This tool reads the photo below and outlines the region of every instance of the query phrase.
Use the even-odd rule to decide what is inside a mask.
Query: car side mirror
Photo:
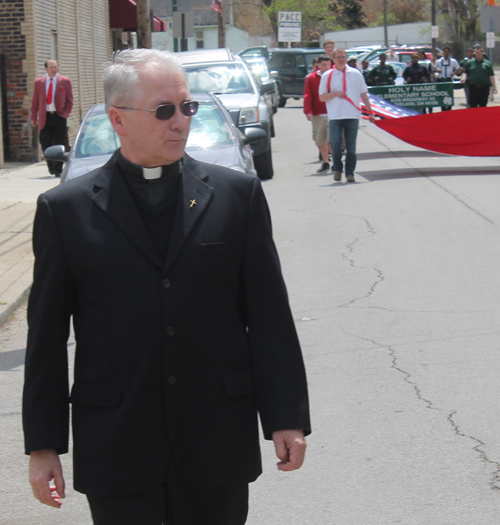
[[[279,76],[279,75],[278,71],[274,70],[272,71],[270,71],[270,77],[274,78],[278,78]]]
[[[243,141],[244,145],[254,143],[260,140],[266,139],[268,135],[267,132],[260,128],[254,127],[249,127],[244,129],[244,136],[245,136]]]
[[[65,151],[65,147],[62,145],[55,145],[49,147],[45,149],[43,155],[46,160],[63,162],[67,162],[69,157],[69,153]]]
[[[273,81],[274,82],[270,82],[262,83],[260,86],[260,92],[262,95],[274,92],[275,90],[275,82]]]

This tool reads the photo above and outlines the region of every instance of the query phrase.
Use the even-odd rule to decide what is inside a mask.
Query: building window
[[[204,48],[203,35],[203,31],[196,31],[196,48],[198,49],[202,49]]]
[[[50,34],[50,58],[51,58],[57,61],[57,32],[52,30]]]

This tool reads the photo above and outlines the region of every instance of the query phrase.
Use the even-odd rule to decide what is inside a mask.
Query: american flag
[[[222,0],[212,0],[211,7],[211,9],[219,13],[221,13],[223,12],[222,5]]]

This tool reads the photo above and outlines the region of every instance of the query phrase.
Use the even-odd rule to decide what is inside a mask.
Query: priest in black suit
[[[181,66],[174,54],[143,49],[119,52],[104,73],[106,105],[110,121],[121,139],[121,147],[104,167],[40,195],[34,228],[35,271],[28,311],[29,326],[23,407],[26,454],[30,454],[30,480],[35,496],[43,503],[60,508],[64,494],[64,479],[58,455],[68,451],[70,403],[74,448],[74,488],[87,495],[94,523],[109,525],[199,524],[236,525],[245,523],[248,510],[248,484],[261,474],[258,426],[259,417],[265,438],[274,441],[281,471],[293,470],[302,466],[310,426],[306,380],[302,357],[272,236],[269,212],[259,180],[228,169],[195,161],[184,153],[191,120],[198,107],[192,102]],[[73,385],[68,384],[67,340],[72,316],[76,342]]]

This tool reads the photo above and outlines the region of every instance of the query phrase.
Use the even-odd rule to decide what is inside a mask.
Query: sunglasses
[[[185,101],[178,106],[171,104],[161,104],[155,109],[132,108],[126,107],[122,107],[114,106],[118,109],[147,111],[150,112],[155,112],[156,119],[161,120],[169,120],[174,116],[176,108],[179,108],[182,114],[187,117],[192,117],[197,113],[199,106],[199,101]]]

